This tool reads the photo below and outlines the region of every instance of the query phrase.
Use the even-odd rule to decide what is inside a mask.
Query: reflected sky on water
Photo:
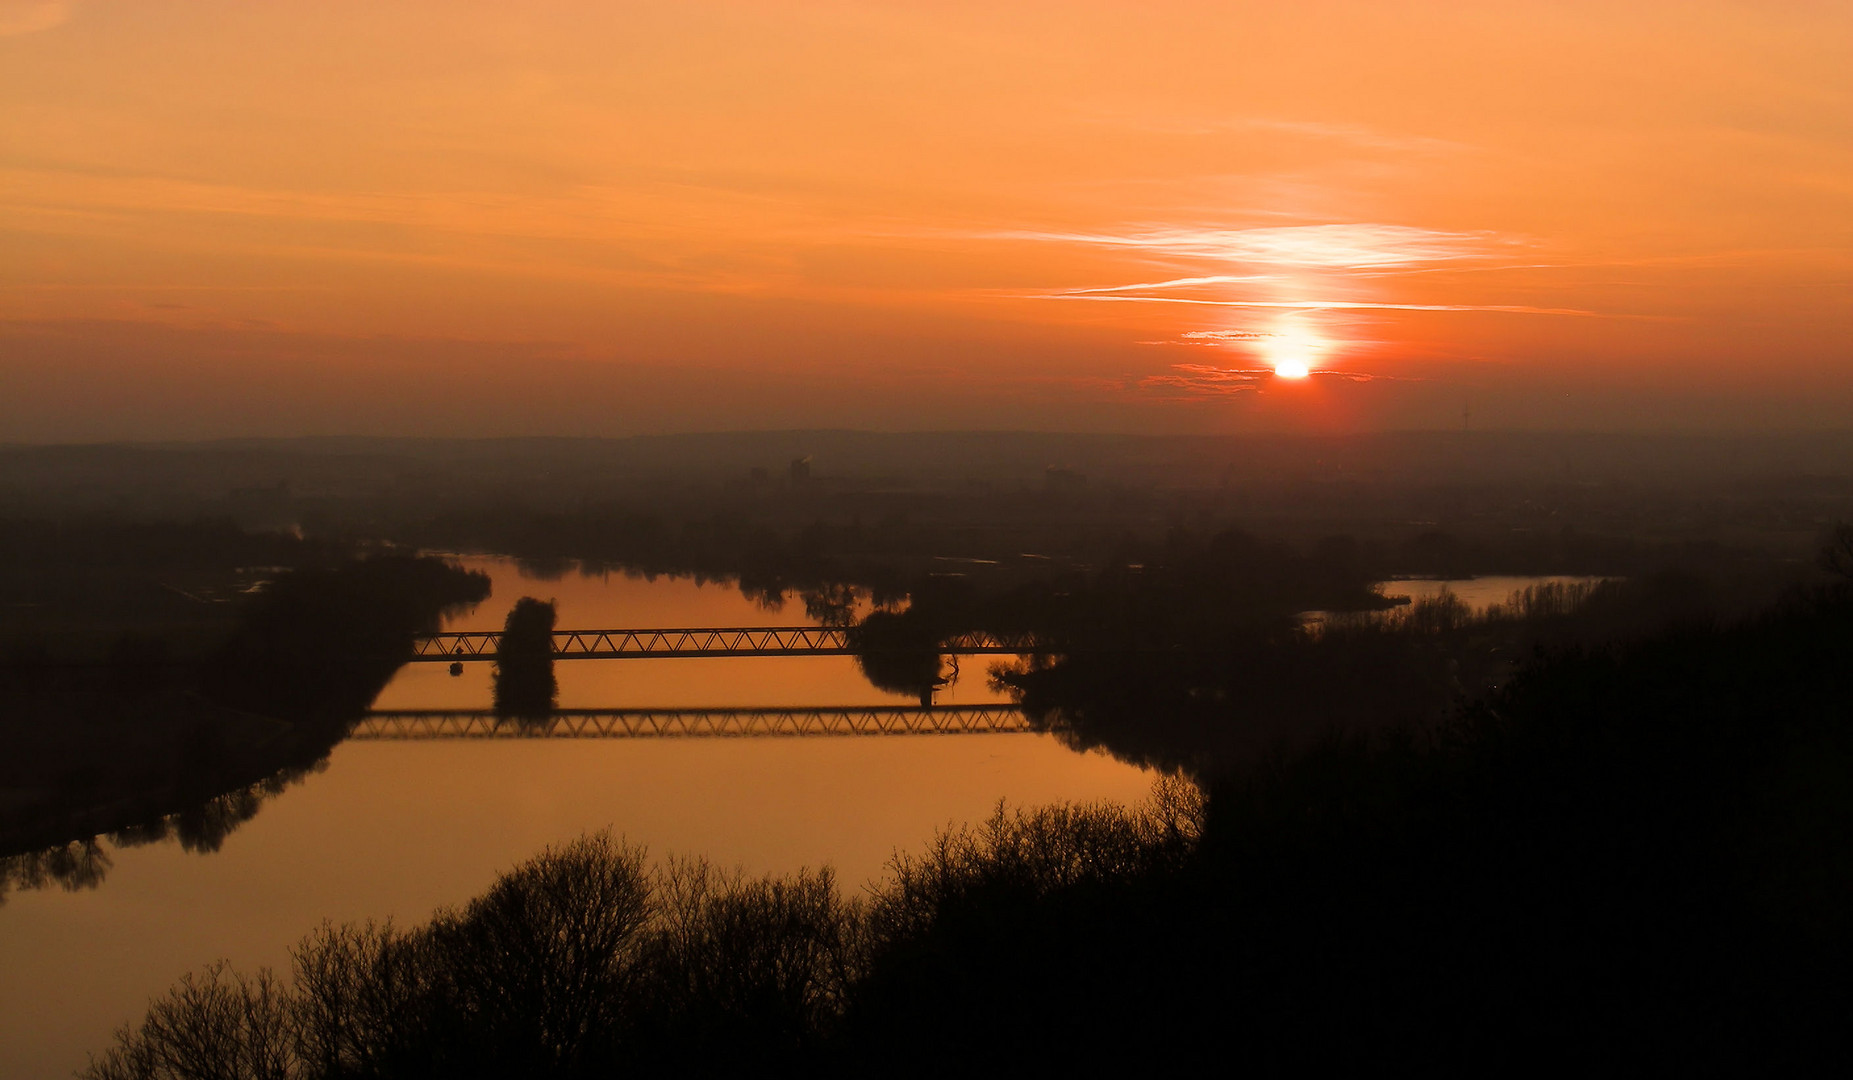
[[[918,849],[938,828],[983,818],[1001,797],[1017,805],[1144,797],[1152,775],[1099,754],[1075,754],[1043,734],[624,740],[524,740],[343,743],[324,769],[267,803],[214,854],[189,854],[171,842],[109,852],[114,864],[101,888],[83,892],[14,890],[0,914],[0,1077],[65,1077],[184,972],[223,956],[244,968],[287,964],[287,948],[324,919],[422,921],[438,906],[463,903],[504,870],[548,845],[605,826],[660,854],[699,855],[758,874],[831,863],[851,893],[877,876],[893,851]],[[869,686],[850,657],[583,661],[558,664],[562,707],[910,704]],[[769,611],[728,585],[568,574],[555,581],[523,579],[512,561],[471,559],[495,578],[492,598],[448,628],[493,629],[522,594],[558,600],[560,627],[807,624],[801,602]],[[489,704],[489,664],[472,664],[456,679],[441,664],[409,665],[376,702],[382,708],[472,708]],[[939,698],[950,705],[999,699],[985,687],[987,662],[970,657],[961,681]]]
[[[1541,585],[1591,585],[1607,579],[1601,577],[1561,575],[1531,576],[1490,575],[1465,579],[1396,579],[1378,583],[1376,587],[1383,595],[1391,597],[1407,597],[1414,601],[1434,599],[1445,593],[1451,593],[1472,611],[1483,612],[1494,605],[1507,603],[1515,593]]]
[[[862,675],[853,657],[646,659],[559,662],[555,666],[561,708],[915,704],[918,698],[876,689]],[[583,629],[814,625],[800,600],[789,595],[781,607],[767,607],[728,584],[659,577],[653,581],[616,572],[588,575],[570,571],[551,581],[524,575],[513,560],[472,557],[461,560],[466,567],[488,573],[494,582],[491,597],[473,610],[445,620],[445,630],[500,630],[509,610],[523,595],[556,602],[558,629]],[[376,708],[387,710],[419,708],[483,708],[491,704],[492,664],[466,663],[461,676],[451,676],[445,664],[407,664],[376,700]],[[976,704],[1009,701],[1008,695],[990,688],[988,672],[996,657],[965,657],[957,680],[936,694],[936,704]]]

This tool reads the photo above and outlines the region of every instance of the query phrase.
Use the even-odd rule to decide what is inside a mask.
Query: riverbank
[[[442,611],[487,596],[488,580],[438,560],[387,556],[283,573],[239,605],[236,620],[213,651],[190,663],[153,663],[138,653],[91,665],[45,664],[16,656],[3,671],[8,689],[0,708],[0,856],[23,856],[86,843],[105,833],[138,838],[167,834],[170,819],[250,802],[265,786],[280,787],[324,757],[410,654],[414,634],[435,627]],[[196,838],[212,846],[250,813],[208,816],[216,825]],[[97,876],[73,870],[93,885]]]
[[[1853,791],[1853,594],[1828,588],[1723,626],[1673,628],[1631,644],[1546,655],[1432,739],[1391,732],[1340,740],[1216,783],[1201,814],[1173,794],[1147,812],[1058,808],[998,817],[896,858],[891,878],[860,904],[842,901],[825,877],[731,880],[693,869],[650,879],[636,854],[599,837],[537,857],[469,904],[412,931],[330,928],[299,948],[293,989],[216,972],[176,990],[93,1076],[128,1076],[143,1055],[169,1052],[210,1016],[218,1047],[272,1046],[306,1073],[599,1076],[618,1068],[699,1076],[769,1061],[822,1074],[940,1075],[982,1061],[987,1071],[1101,1068],[1409,1068],[1453,1072],[1552,1067],[1806,1069],[1844,1058],[1850,996],[1840,975],[1853,957],[1847,791]],[[588,947],[551,948],[561,932]]]
[[[14,854],[122,830],[180,812],[235,787],[256,783],[278,771],[298,744],[293,724],[222,707],[187,692],[130,696],[100,692],[67,691],[0,698],[0,853]]]

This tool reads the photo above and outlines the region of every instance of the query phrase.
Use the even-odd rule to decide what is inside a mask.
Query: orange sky
[[[308,433],[581,434],[796,426],[1221,431],[1459,426],[1582,428],[1853,426],[1853,5],[1841,3],[949,3],[181,2],[177,0],[0,0],[0,441]]]

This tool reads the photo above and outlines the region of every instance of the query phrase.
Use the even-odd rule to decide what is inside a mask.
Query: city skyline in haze
[[[436,3],[283,5],[0,0],[0,442],[285,435],[607,435],[772,428],[973,429],[1216,433],[1416,429],[1775,430],[1853,427],[1853,77],[1853,10],[1833,4],[1188,4]]]

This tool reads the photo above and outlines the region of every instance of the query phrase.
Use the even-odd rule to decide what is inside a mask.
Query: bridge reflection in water
[[[669,708],[663,709],[557,710],[545,717],[529,719],[500,716],[488,710],[419,710],[370,712],[362,717],[348,737],[361,740],[395,740],[497,738],[687,738],[1002,734],[1034,731],[1021,709],[1007,705],[917,707],[891,706],[787,708]]]

